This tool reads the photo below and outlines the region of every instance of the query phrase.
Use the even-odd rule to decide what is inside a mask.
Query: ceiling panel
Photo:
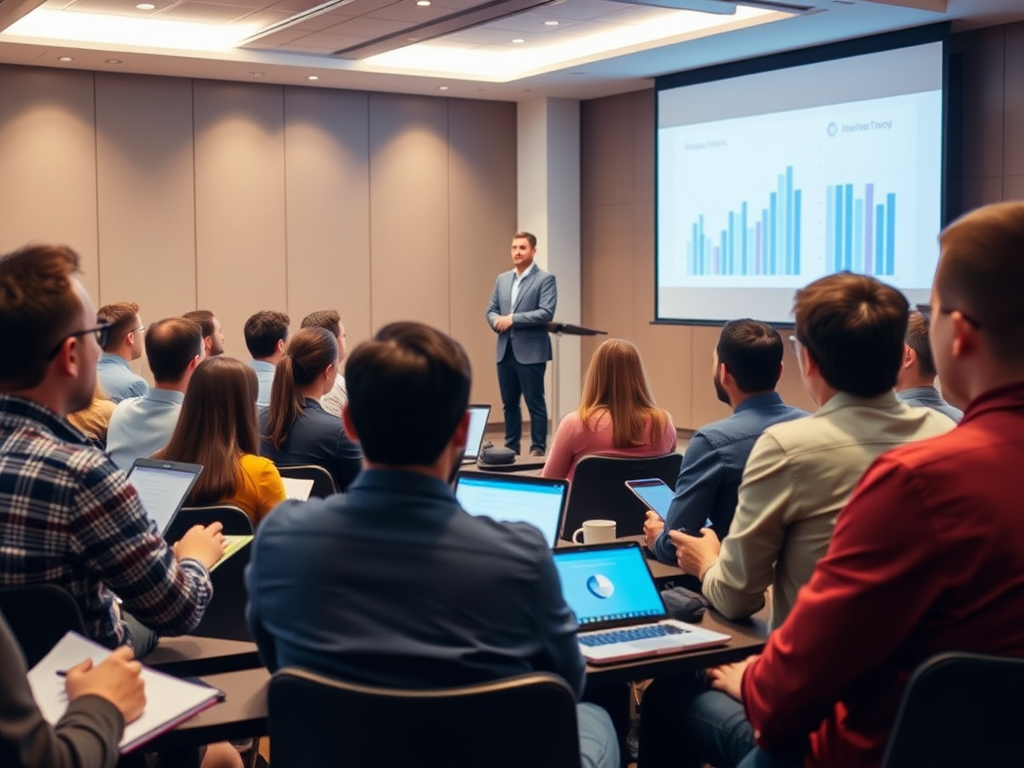
[[[260,9],[256,7],[243,7],[243,6],[201,2],[197,0],[186,0],[158,14],[155,18],[191,22],[213,24],[224,24],[251,14]]]
[[[404,22],[408,24],[416,24],[437,19],[452,13],[454,9],[441,7],[435,4],[428,7],[419,7],[414,2],[410,3],[395,3],[367,14],[366,16],[370,18]]]
[[[395,21],[390,21],[366,17],[357,17],[328,28],[325,32],[337,35],[354,35],[368,39],[373,39],[381,36],[393,34],[409,27],[407,23]]]

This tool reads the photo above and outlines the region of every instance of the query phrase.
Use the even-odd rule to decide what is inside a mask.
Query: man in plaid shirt
[[[129,643],[141,656],[153,646],[157,634],[186,634],[198,624],[213,594],[208,570],[222,555],[224,543],[220,524],[193,527],[172,549],[161,537],[123,473],[63,417],[90,404],[106,325],[97,323],[95,307],[76,276],[80,260],[75,252],[62,246],[30,246],[0,258],[0,336],[9,347],[0,368],[0,587],[52,582],[69,590],[79,602],[90,637],[110,647]],[[131,615],[122,614],[115,602],[115,592]]]

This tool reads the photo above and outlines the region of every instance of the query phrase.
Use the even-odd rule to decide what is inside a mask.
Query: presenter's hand
[[[223,555],[226,544],[225,538],[222,532],[224,526],[219,522],[215,522],[208,526],[197,525],[192,527],[173,547],[174,557],[179,561],[186,558],[196,559],[208,569],[214,565]]]
[[[655,544],[665,527],[665,522],[657,513],[652,510],[647,510],[645,523],[643,528],[647,547],[652,550]]]
[[[494,325],[495,330],[499,333],[505,332],[513,326],[512,314],[500,316],[495,320]]]
[[[145,687],[141,675],[142,664],[134,660],[133,650],[123,645],[111,653],[109,657],[94,668],[92,661],[88,659],[68,670],[66,675],[65,686],[69,701],[88,695],[96,695],[109,701],[120,711],[126,724],[135,721],[142,713],[146,704]]]
[[[685,573],[699,577],[718,560],[721,544],[715,532],[708,528],[702,528],[700,532],[701,536],[696,536],[678,531],[670,531],[670,538],[676,546],[677,564]]]

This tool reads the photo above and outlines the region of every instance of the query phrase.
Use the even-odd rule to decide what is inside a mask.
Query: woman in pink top
[[[609,456],[657,456],[676,451],[677,437],[671,414],[656,406],[638,350],[631,342],[618,339],[610,339],[601,344],[593,356],[584,381],[581,403],[577,411],[566,416],[560,423],[542,473],[545,478],[571,478],[578,461],[585,456],[597,454]]]

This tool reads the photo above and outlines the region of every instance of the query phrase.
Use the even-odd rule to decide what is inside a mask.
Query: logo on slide
[[[838,132],[838,125],[834,122],[830,122],[827,128],[827,132],[830,137],[834,137]]]
[[[614,592],[614,585],[610,579],[601,574],[594,574],[588,578],[586,584],[589,591],[597,598],[604,599],[611,597]]]

